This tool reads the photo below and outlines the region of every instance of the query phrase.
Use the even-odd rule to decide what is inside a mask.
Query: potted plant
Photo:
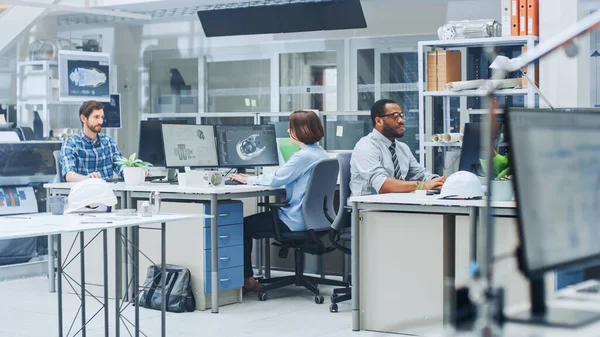
[[[123,167],[123,173],[125,184],[130,185],[140,185],[145,181],[146,171],[147,168],[152,165],[139,159],[136,159],[136,153],[134,153],[128,157],[122,157],[117,160],[117,163]]]
[[[511,201],[513,198],[514,190],[511,178],[511,169],[508,154],[502,155],[495,151],[495,155],[492,160],[493,178],[490,183],[491,194],[490,198],[495,201]],[[486,160],[480,159],[482,167],[484,171],[487,169]]]

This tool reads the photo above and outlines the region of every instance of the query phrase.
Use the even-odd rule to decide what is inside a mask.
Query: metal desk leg
[[[53,293],[54,292],[56,291],[55,286],[55,281],[56,277],[55,272],[54,249],[54,235],[48,235],[48,270],[49,288],[49,292]]]
[[[82,323],[81,336],[86,337],[86,300],[85,302],[86,297],[86,293],[85,284],[86,284],[85,277],[85,239],[84,232],[79,232],[80,240],[80,271],[81,293],[81,325]]]
[[[469,207],[469,213],[470,235],[470,260],[471,264],[476,263],[477,261],[477,238],[478,216],[478,207]]]
[[[140,227],[136,226],[132,228],[132,246],[133,250],[132,255],[132,262],[131,264],[133,268],[132,275],[133,279],[132,290],[129,301],[139,302],[139,228]],[[139,305],[136,304],[134,308],[134,322],[135,328],[134,337],[140,337],[139,318]],[[165,293],[164,283],[161,289],[161,293]],[[165,275],[163,272],[160,279],[164,281]],[[165,300],[163,296],[162,301],[163,307],[165,304]],[[164,243],[160,246],[164,248]],[[161,230],[161,235],[165,236],[164,235]]]
[[[352,331],[360,331],[360,303],[359,299],[360,294],[359,273],[359,227],[359,212],[357,202],[352,202],[351,229],[351,247],[352,252],[351,256],[352,272],[352,286],[351,290],[352,302]]]
[[[122,285],[125,290],[125,295],[124,297],[126,301],[135,301],[136,299],[132,295],[134,291],[133,286],[129,281],[131,276],[133,278],[133,263],[136,261],[129,261],[129,256],[126,252],[133,252],[132,241],[134,228],[130,227],[124,229],[125,235],[125,240],[124,245],[129,245],[128,250],[125,251],[124,259],[125,269],[125,275],[122,281]],[[135,208],[132,201],[131,192],[125,192],[121,195],[122,205],[123,209]]]
[[[216,194],[212,194],[210,203],[212,219],[211,220],[211,263],[212,267],[211,276],[211,313],[219,313],[219,278],[218,271],[218,216],[219,218],[218,209],[218,202]]]
[[[443,312],[444,320],[444,325],[455,325],[455,310],[456,306],[455,289],[455,252],[456,232],[455,227],[456,215],[443,215],[443,263],[444,293],[443,297],[444,301],[444,308]]]
[[[108,309],[109,298],[108,281],[109,283],[108,276],[108,238],[107,229],[102,230],[103,238],[103,248],[104,254],[103,261],[104,289],[104,306],[103,304],[104,310],[104,323],[105,337],[109,337],[109,307]]]
[[[123,244],[121,240],[121,228],[116,228],[115,231],[115,336],[120,336],[120,327],[121,323],[120,314],[120,306],[122,295],[122,263],[122,253]],[[124,247],[127,248],[127,246]],[[124,252],[127,253],[127,251]]]
[[[254,247],[256,247],[256,257],[257,275],[264,276],[263,262],[264,258],[264,239],[254,239]]]
[[[54,249],[54,236],[49,234],[48,239],[48,268],[49,288],[49,292],[53,293],[56,291],[55,286],[55,272]],[[51,190],[47,189],[46,192],[46,211],[50,210],[49,209],[49,204],[48,200],[51,195]]]
[[[166,291],[164,291],[166,288],[166,223],[162,222],[161,227],[161,287],[161,337],[166,337]],[[136,272],[139,272],[139,265],[136,265]],[[216,248],[216,245],[212,246]]]
[[[62,263],[61,236],[60,234],[56,236],[57,248],[57,271],[58,279],[57,277],[58,307],[58,337],[63,337],[63,314],[62,291]],[[51,283],[54,284],[54,282]]]

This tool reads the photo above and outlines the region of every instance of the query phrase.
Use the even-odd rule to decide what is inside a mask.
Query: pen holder
[[[67,203],[67,197],[63,196],[51,196],[47,198],[48,204],[50,210],[53,215],[62,215],[64,214],[65,206]]]

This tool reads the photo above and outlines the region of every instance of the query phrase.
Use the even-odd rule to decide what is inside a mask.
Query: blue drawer
[[[243,245],[237,245],[239,246],[226,247],[218,249],[218,270],[239,266],[243,266]],[[205,271],[212,271],[211,254],[212,250],[205,250],[204,253]]]
[[[224,291],[224,290],[240,288],[243,286],[243,265],[238,267],[228,268],[227,269],[219,270],[219,291]],[[211,276],[211,272],[206,271],[204,277],[205,283],[204,290],[205,294],[210,293],[212,288]]]
[[[239,201],[228,201],[224,202],[220,202],[217,207],[218,224],[219,226],[243,223],[243,203]],[[205,204],[205,214],[210,215],[210,203]],[[205,227],[211,227],[211,218],[205,220]]]
[[[243,224],[239,224],[235,225],[219,226],[218,229],[218,237],[219,235],[218,246],[219,248],[239,245],[243,245]],[[204,239],[204,249],[211,249],[211,228],[205,228]]]

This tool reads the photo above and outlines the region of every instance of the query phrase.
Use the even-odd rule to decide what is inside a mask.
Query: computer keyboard
[[[225,183],[225,185],[242,185],[242,183],[238,181],[234,180],[226,180]]]

